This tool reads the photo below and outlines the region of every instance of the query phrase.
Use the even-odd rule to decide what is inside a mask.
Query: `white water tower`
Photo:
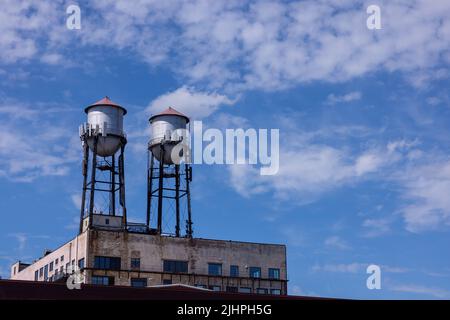
[[[80,217],[80,235],[86,228],[93,228],[98,227],[98,221],[109,221],[109,216],[122,216],[122,222],[119,227],[126,229],[127,225],[125,198],[124,151],[127,140],[123,129],[123,117],[127,112],[125,108],[111,101],[108,96],[85,108],[88,121],[80,126],[79,133],[83,148],[83,159],[82,166],[83,182]],[[101,198],[95,195],[100,193],[104,195]]]
[[[173,164],[171,154],[173,147],[182,141],[183,137],[183,130],[186,130],[189,122],[189,118],[183,114],[170,107],[162,112],[151,116],[149,120],[151,127],[151,138],[149,142],[149,149],[158,161],[161,161],[161,146],[164,146],[164,158],[162,162],[169,165]]]
[[[189,141],[182,140],[188,138],[186,129],[190,119],[187,116],[170,107],[160,113],[151,116],[149,120],[151,127],[151,136],[148,146],[149,154],[147,196],[147,225],[149,229],[158,234],[168,233],[177,237],[182,236],[181,227],[181,221],[184,220],[186,225],[185,237],[191,238],[193,234],[190,198],[190,184],[192,180],[192,169],[188,160],[182,165],[178,160],[183,157],[186,157],[185,150],[185,146],[189,147]],[[177,148],[174,150],[179,150],[177,155],[178,159],[172,159],[172,151],[184,141],[181,149]],[[168,230],[172,229],[171,222],[173,213],[175,217],[174,234]],[[163,231],[163,219],[167,219],[164,225],[165,229]],[[152,199],[157,199],[156,208]],[[155,229],[150,225],[156,223]]]
[[[94,152],[94,137],[98,135],[97,149],[96,154],[103,157],[111,156],[117,152],[120,147],[125,134],[123,130],[123,116],[127,113],[126,109],[110,100],[108,96],[85,108],[85,112],[87,113],[87,123],[80,127],[80,136],[86,135],[86,141],[90,149]]]

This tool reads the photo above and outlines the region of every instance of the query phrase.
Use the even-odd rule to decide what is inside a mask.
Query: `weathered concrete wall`
[[[116,272],[94,271],[89,274],[115,276],[115,283],[121,285],[130,285],[130,277],[147,277],[149,285],[158,285],[162,283],[162,279],[172,279],[172,283],[182,283],[194,285],[202,284],[207,285],[254,287],[274,288],[283,289],[283,283],[275,280],[262,280],[268,278],[268,268],[280,268],[280,279],[286,280],[286,249],[284,245],[265,244],[204,239],[192,239],[108,231],[90,230],[89,267],[93,268],[93,256],[102,256],[121,257],[121,270],[131,270],[130,262],[131,258],[140,258],[141,262],[140,272],[129,271],[125,272]],[[222,263],[222,275],[226,277],[230,276],[230,265],[239,265],[239,277],[249,277],[249,267],[261,267],[261,279],[254,280],[250,279],[215,277],[208,276],[208,263]],[[179,260],[188,261],[188,272],[191,276],[184,275],[160,274],[163,270],[163,260]]]
[[[11,279],[18,280],[28,280],[35,281],[35,270],[39,272],[40,268],[43,268],[53,262],[54,268],[52,271],[48,271],[48,278],[54,275],[56,268],[59,273],[62,266],[65,270],[67,263],[71,264],[74,259],[76,265],[79,260],[86,257],[86,246],[88,233],[84,233],[58,248],[49,254],[39,259],[21,271],[17,272],[18,268],[16,267],[16,273],[14,273],[14,267],[20,263],[18,262],[11,267]],[[44,275],[38,279],[40,281],[44,281]],[[61,264],[61,256],[64,256],[64,260]],[[55,265],[56,258],[58,261],[58,265]]]

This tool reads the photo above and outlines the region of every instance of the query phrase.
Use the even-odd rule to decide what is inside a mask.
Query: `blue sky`
[[[106,95],[128,109],[124,125],[129,138],[126,154],[127,207],[132,220],[145,220],[145,196],[146,142],[148,138],[148,116],[169,104],[212,128],[280,128],[280,170],[276,176],[261,177],[256,166],[194,165],[193,197],[194,236],[260,242],[286,243],[288,250],[289,289],[292,294],[353,298],[450,299],[450,197],[450,91],[450,3],[446,1],[291,1],[287,2],[249,1],[127,1],[97,0],[86,2],[7,0],[0,3],[0,162],[0,276],[9,277],[9,265],[16,260],[30,261],[40,256],[45,248],[55,248],[76,234],[81,186],[81,149],[77,127],[85,120],[84,107]],[[373,263],[382,266],[382,290],[366,289],[366,266]],[[66,29],[66,7],[75,2],[81,7],[81,30]],[[377,4],[381,7],[382,30],[368,30],[366,24],[368,4]]]

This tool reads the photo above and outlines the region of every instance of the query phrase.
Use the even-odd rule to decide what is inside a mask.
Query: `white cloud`
[[[25,248],[28,238],[26,234],[22,233],[13,233],[8,235],[11,237],[14,237],[18,242],[18,249],[19,251],[23,251]]]
[[[364,237],[371,238],[377,237],[383,235],[384,235],[390,231],[390,226],[391,222],[390,219],[384,218],[379,218],[377,219],[365,219],[362,224],[365,229],[364,232]]]
[[[67,110],[37,104],[32,108],[27,105],[19,104],[5,100],[0,106],[0,114],[5,115],[0,120],[0,176],[16,181],[29,182],[41,176],[59,176],[68,174],[70,165],[79,160],[79,140],[75,131],[51,121],[53,115]]]
[[[94,0],[82,9],[82,29],[75,31],[65,29],[64,1],[53,1],[5,0],[0,15],[0,27],[2,34],[0,41],[0,58],[2,63],[12,63],[37,57],[49,52],[83,59],[82,49],[92,45],[134,53],[144,61],[152,65],[167,65],[190,84],[201,83],[213,88],[225,87],[229,90],[266,89],[280,89],[315,80],[326,81],[343,81],[379,71],[393,72],[400,71],[418,86],[446,76],[439,65],[450,61],[449,51],[450,47],[450,3],[446,0],[405,2],[401,0],[383,0],[378,2],[382,13],[383,28],[379,30],[368,30],[366,26],[366,3],[362,1],[316,1],[312,0],[277,3],[262,1],[204,1],[162,1]]]
[[[214,92],[200,92],[186,86],[182,86],[176,90],[162,95],[153,100],[146,109],[147,112],[153,114],[160,112],[170,106],[193,119],[200,119],[208,116],[218,109],[221,105],[231,105],[236,102],[223,95],[218,94]]]
[[[366,268],[368,264],[358,263],[351,263],[349,264],[333,264],[319,265],[315,265],[312,267],[312,271],[315,272],[324,272],[343,273],[354,273],[365,272],[365,268]]]
[[[45,54],[41,57],[41,61],[47,64],[52,65],[57,65],[61,63],[64,59],[64,58],[61,54],[53,53],[48,53],[50,54]]]
[[[351,248],[347,242],[338,236],[332,236],[325,239],[324,244],[328,247],[337,249],[342,250],[347,250]]]
[[[332,94],[328,95],[326,103],[332,105],[339,103],[345,103],[360,100],[362,96],[361,92],[354,91],[343,95],[338,95]]]
[[[77,193],[76,194],[72,194],[71,197],[72,204],[79,210],[81,209],[81,194]]]
[[[448,190],[450,190],[450,161],[441,158],[437,155],[433,154],[429,156],[435,159],[429,160],[424,164],[421,164],[410,167],[406,172],[398,177],[402,187],[403,197],[407,203],[400,210],[406,225],[406,229],[412,232],[418,232],[440,228],[444,226],[450,226],[450,200],[448,196]]]
[[[316,264],[310,269],[314,272],[321,272],[344,273],[366,273],[367,267],[373,263],[368,263],[352,262],[354,263],[332,264],[326,264],[322,265]],[[411,271],[406,268],[398,267],[394,267],[386,265],[380,265],[381,272],[394,273],[403,273]]]
[[[450,297],[450,291],[444,289],[419,285],[411,284],[401,284],[397,285],[392,285],[389,289],[393,291],[403,292],[416,294],[428,296],[431,296],[435,298],[444,299],[449,299]]]
[[[378,172],[383,168],[397,162],[402,157],[397,148],[388,148],[389,144],[383,147],[374,147],[355,155],[344,148],[336,148],[328,145],[313,143],[308,136],[303,142],[301,136],[293,133],[286,136],[293,136],[302,142],[298,144],[291,144],[286,140],[284,145],[290,148],[280,150],[280,168],[277,174],[272,176],[260,176],[255,167],[240,165],[233,165],[229,167],[231,186],[244,197],[249,197],[256,194],[272,192],[278,200],[290,200],[297,204],[305,204],[316,200],[321,194],[340,187],[353,184],[366,178],[369,174]]]

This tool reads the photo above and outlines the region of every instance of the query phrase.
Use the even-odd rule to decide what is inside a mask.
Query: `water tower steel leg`
[[[163,192],[164,160],[164,147],[162,144],[160,147],[159,174],[158,201],[158,215],[157,228],[158,234],[162,234],[162,214],[163,196]]]
[[[125,182],[124,161],[124,153],[125,143],[122,143],[121,148],[120,163],[121,161],[119,168],[121,172],[119,173],[120,185],[121,191],[122,189],[121,195],[122,215],[122,216],[123,225],[126,231],[127,227],[127,212],[125,198]]]
[[[115,168],[115,157],[114,153],[111,157],[111,200],[110,198],[111,204],[111,210],[110,215],[111,213],[114,217],[115,215],[115,191],[116,187],[115,178],[116,173]]]
[[[175,231],[176,237],[180,237],[180,174],[179,165],[175,164],[175,188],[176,214],[176,224]]]
[[[86,192],[87,190],[87,176],[88,164],[89,152],[89,148],[86,141],[84,141],[83,150],[82,174],[83,176],[82,196],[81,200],[80,219],[79,230],[79,234],[81,234],[83,229],[83,222],[85,211]]]
[[[90,193],[89,214],[89,227],[92,228],[94,204],[95,197],[94,199],[95,189],[96,170],[97,168],[97,154],[98,136],[94,136],[94,141],[93,155],[92,164],[91,180],[90,189]]]
[[[153,179],[154,161],[154,157],[150,150],[148,154],[149,160],[147,175],[147,216],[146,223],[148,228],[150,228],[150,221],[151,205],[152,201],[153,183]]]
[[[185,166],[186,187],[187,204],[188,216],[188,217],[186,229],[187,237],[192,238],[193,233],[192,226],[191,206],[190,189],[189,183],[190,183],[192,175],[191,167],[187,164]]]

